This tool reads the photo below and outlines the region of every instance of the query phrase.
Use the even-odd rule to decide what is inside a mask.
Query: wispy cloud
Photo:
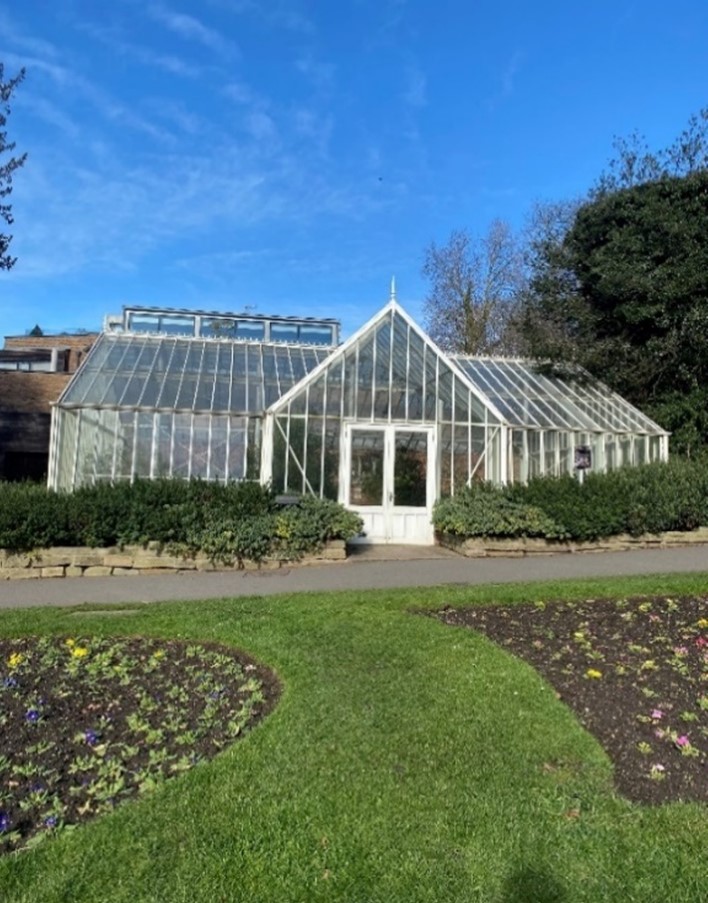
[[[200,20],[193,16],[177,12],[161,4],[152,4],[147,8],[150,15],[163,26],[186,40],[193,41],[222,56],[229,58],[238,55],[238,49],[233,41],[225,38],[216,30],[207,26]]]
[[[427,103],[427,79],[424,73],[417,67],[409,67],[405,74],[406,86],[403,95],[404,102],[413,108],[423,108]]]
[[[114,24],[110,26],[99,25],[83,19],[75,21],[75,27],[79,30],[110,48],[112,53],[137,61],[143,65],[158,69],[173,75],[193,78],[202,74],[204,69],[192,62],[171,54],[159,52],[134,42],[126,37],[125,30]]]

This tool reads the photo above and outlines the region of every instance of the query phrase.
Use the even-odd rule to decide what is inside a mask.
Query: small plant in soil
[[[0,733],[4,739],[0,751],[0,853],[33,846],[44,838],[100,814],[217,754],[267,713],[277,697],[278,684],[271,672],[237,651],[215,646],[138,638],[66,637],[0,638]]]
[[[445,623],[478,630],[537,669],[578,717],[582,724],[598,738],[614,764],[616,785],[623,794],[636,802],[657,803],[678,800],[708,802],[708,598],[643,597],[618,599],[594,599],[576,603],[542,603],[513,606],[493,606],[442,610],[436,613]]]

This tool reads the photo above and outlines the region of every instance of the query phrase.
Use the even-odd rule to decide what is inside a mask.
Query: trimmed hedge
[[[284,509],[279,507],[272,492],[256,483],[230,483],[226,485],[202,481],[158,480],[138,480],[133,483],[101,484],[81,488],[72,493],[58,493],[34,483],[0,483],[0,548],[21,551],[58,546],[81,546],[102,547],[145,544],[153,542],[188,553],[203,552],[218,561],[259,560],[267,556],[294,558],[315,550],[331,539],[350,539],[362,529],[362,521],[355,515],[332,501],[303,497],[297,505]]]
[[[635,536],[668,531],[685,531],[708,525],[708,458],[690,460],[677,458],[668,462],[625,468],[605,474],[588,474],[582,484],[571,476],[537,478],[527,484],[502,487],[480,484],[466,489],[454,497],[441,500],[435,505],[433,521],[437,530],[464,537],[534,537],[588,541],[625,533]]]

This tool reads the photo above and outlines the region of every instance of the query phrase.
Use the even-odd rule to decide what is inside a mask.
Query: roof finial
[[[390,299],[391,303],[396,301],[396,294],[395,275],[391,277]]]

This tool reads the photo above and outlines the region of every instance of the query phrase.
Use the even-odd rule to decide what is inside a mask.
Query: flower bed
[[[675,800],[708,801],[706,770],[708,760],[708,598],[684,598],[644,597],[618,600],[588,600],[584,602],[446,609],[437,614],[445,623],[477,629],[536,668],[555,688],[559,698],[571,707],[581,722],[597,737],[614,763],[616,786],[626,797],[639,802],[657,803]],[[565,780],[571,779],[567,763],[549,762],[546,767]]]
[[[59,637],[33,637],[18,639],[0,639],[0,730],[3,740],[0,756],[0,853],[35,844],[43,838],[108,810],[209,758],[233,742],[272,708],[280,688],[273,674],[236,650],[217,646],[135,638]]]

